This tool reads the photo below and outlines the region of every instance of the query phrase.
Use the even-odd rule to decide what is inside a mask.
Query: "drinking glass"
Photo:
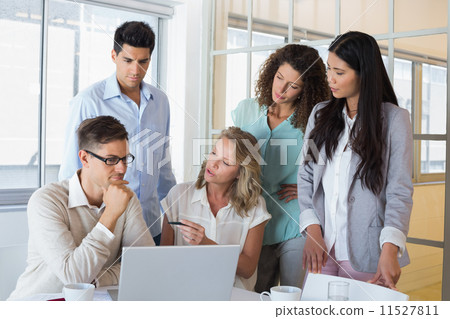
[[[328,283],[328,301],[348,301],[349,299],[349,283],[344,281],[332,281]]]

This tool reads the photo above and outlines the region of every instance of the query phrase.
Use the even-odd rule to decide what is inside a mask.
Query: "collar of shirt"
[[[200,201],[201,205],[209,207],[210,206],[208,200],[207,196],[206,185],[200,189],[197,189],[196,186],[192,186],[195,188],[194,191],[192,198],[191,203],[194,203]],[[226,206],[221,209],[226,208],[227,208],[231,206],[230,201]]]
[[[351,130],[352,127],[355,122],[355,121],[357,117],[357,113],[353,118],[353,119],[349,117],[346,111],[346,107],[344,107],[342,111],[344,118],[345,121],[348,126],[349,129]]]
[[[291,114],[285,121],[289,121],[290,122],[292,117],[293,117],[295,113],[295,109]],[[268,116],[268,107],[266,107],[268,106],[264,107],[263,114],[266,116]]]
[[[103,100],[106,100],[112,98],[121,96],[121,92],[119,84],[116,77],[116,73],[112,74],[107,80],[106,78]],[[147,85],[142,81],[141,84],[141,94],[145,95],[146,100],[152,99],[153,101],[153,95],[149,86]]]
[[[81,169],[79,169],[71,178],[69,181],[69,192],[68,207],[71,208],[82,206],[87,206],[91,209],[95,209],[99,212],[106,206],[103,202],[100,208],[94,205],[90,205],[84,192],[80,183],[79,176]]]

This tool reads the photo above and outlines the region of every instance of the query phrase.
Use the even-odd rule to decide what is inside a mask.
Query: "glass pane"
[[[272,51],[264,51],[256,52],[252,53],[252,68],[251,77],[252,75],[251,82],[251,97],[255,97],[255,89],[256,83],[259,77],[259,74],[260,68],[266,60],[274,51],[275,50],[270,50]]]
[[[3,151],[0,161],[0,189],[25,188],[39,187],[38,174],[38,126],[40,86],[39,71],[40,34],[42,15],[40,1],[25,0],[21,1],[2,1],[0,3],[0,44],[0,85],[2,89],[0,108],[0,147]],[[11,155],[5,156],[6,152]]]
[[[388,41],[384,40],[380,40],[378,41],[377,42],[378,46],[379,46],[383,61],[386,71],[389,75],[389,67],[388,48]]]
[[[441,300],[443,260],[443,250],[439,248],[407,243],[406,246],[407,247],[411,262],[408,266],[402,268],[400,279],[397,284],[397,287],[400,291],[409,295],[411,301],[437,301]]]
[[[441,300],[442,258],[443,249],[420,245],[407,243],[408,252],[411,260],[411,264],[403,268],[399,282],[397,286],[399,290],[409,295],[411,300]],[[408,237],[438,241],[444,241],[444,216],[445,194],[445,184],[439,184],[414,185],[413,206]]]
[[[278,36],[271,39],[272,44],[277,43],[282,43],[287,42],[288,36],[289,15],[292,10],[289,6],[289,0],[280,0],[276,1],[270,0],[253,0],[253,13],[252,32],[263,33]],[[252,33],[252,37],[256,36]]]
[[[422,66],[422,121],[421,130],[423,134],[445,134],[446,130],[447,88],[446,84],[447,82],[447,69],[444,67],[431,65],[424,63]]]
[[[445,141],[421,141],[421,174],[434,173],[445,173],[445,165],[446,159],[445,161],[446,150]]]
[[[412,62],[407,60],[395,58],[394,61],[394,89],[398,100],[399,106],[408,109],[409,112],[411,112],[412,90]]]
[[[65,133],[65,126],[69,109],[69,102],[71,98],[86,87],[111,75],[115,70],[115,65],[111,60],[111,54],[115,29],[122,23],[129,20],[146,21],[152,28],[154,32],[158,34],[157,24],[158,18],[129,12],[59,0],[51,0],[49,4],[48,53],[47,99],[46,144],[46,183],[56,181],[62,156]],[[152,83],[152,63],[147,72],[146,82]],[[155,56],[157,50],[155,46],[152,56],[152,61],[156,61]]]
[[[246,30],[235,28],[230,27],[229,29],[228,27],[227,38],[227,44],[226,44],[228,49],[232,49],[246,47],[248,43],[248,34],[247,30]]]
[[[215,50],[224,50],[228,48],[244,47],[248,46],[247,33],[248,20],[247,13],[247,1],[235,0],[215,0],[215,27],[214,46]],[[229,33],[229,29],[236,29],[245,32],[245,39],[241,39],[235,43],[233,39],[228,39]]]
[[[445,193],[445,184],[441,183],[442,184],[417,185],[414,187],[413,202],[414,203],[412,211],[408,236],[411,237],[436,241],[444,241],[444,215]]]
[[[447,35],[443,34],[436,35],[417,37],[401,38],[394,40],[395,57],[403,58],[414,61],[426,62],[434,64],[445,64],[447,57]]]
[[[417,0],[394,0],[394,31],[397,32],[426,29],[431,28],[447,27],[447,12],[448,0],[433,0],[431,5],[430,1]]]
[[[247,86],[247,54],[244,53],[219,56],[215,56],[214,61],[213,104],[212,108],[213,112],[213,129],[222,129],[233,124],[231,116],[231,112],[237,105],[240,101],[246,98]]]
[[[302,39],[312,40],[328,38],[334,38],[335,32],[335,0],[323,0],[319,1],[315,0],[294,0],[294,41],[296,42]]]
[[[281,36],[267,33],[257,32],[252,32],[252,46],[260,46],[271,45],[281,43],[285,42],[285,38]]]
[[[354,0],[341,0],[341,26],[340,34],[344,33],[348,31],[355,30],[371,34],[382,34],[388,32],[388,19],[389,13],[388,6],[389,0],[368,1]]]

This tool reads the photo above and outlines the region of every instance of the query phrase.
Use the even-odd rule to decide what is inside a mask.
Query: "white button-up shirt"
[[[69,118],[66,129],[65,150],[59,173],[59,180],[69,179],[82,165],[78,157],[78,140],[76,132],[79,125],[83,120],[103,115],[109,115],[118,119],[125,127],[129,136],[130,151],[136,158],[126,172],[125,179],[129,182],[128,187],[135,192],[141,204],[144,219],[149,227],[152,235],[156,236],[161,233],[160,220],[161,215],[159,202],[166,196],[168,192],[176,183],[175,178],[172,172],[169,150],[169,144],[170,110],[167,96],[161,90],[141,81],[140,100],[139,106],[127,96],[121,92],[115,72],[111,77],[92,85],[71,100]]]
[[[170,191],[166,198],[160,202],[169,221],[177,221],[184,219],[191,221],[200,225],[205,228],[205,236],[219,244],[229,244],[240,245],[241,253],[246,241],[248,231],[252,228],[271,218],[271,215],[267,212],[265,201],[261,195],[256,206],[247,211],[248,216],[244,217],[240,217],[230,203],[218,211],[216,216],[213,215],[207,197],[206,187],[197,190],[194,183],[190,182],[176,185]],[[253,290],[256,279],[256,270],[252,277],[248,279],[236,276],[234,286],[249,290]],[[175,232],[174,239],[174,245],[189,245],[183,238],[183,236],[177,227],[173,227]]]
[[[348,260],[347,243],[347,203],[349,179],[349,172],[352,150],[348,144],[350,133],[356,118],[356,116],[352,119],[349,118],[344,107],[343,114],[345,121],[345,127],[340,136],[337,148],[332,159],[328,161],[324,171],[322,182],[325,196],[325,221],[324,240],[329,253],[334,244],[335,246],[335,255],[337,260]]]

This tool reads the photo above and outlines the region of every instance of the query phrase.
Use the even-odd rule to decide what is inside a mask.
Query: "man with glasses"
[[[39,293],[61,293],[64,284],[81,282],[86,283],[94,283],[98,286],[117,285],[119,281],[120,265],[119,259],[124,246],[153,246],[154,242],[142,216],[142,211],[139,201],[133,191],[127,187],[128,181],[124,180],[128,165],[133,162],[134,156],[128,152],[128,134],[124,126],[112,116],[99,116],[82,122],[77,131],[79,150],[78,154],[82,167],[68,180],[49,184],[36,191],[30,198],[27,209],[29,232],[28,264],[24,273],[20,276],[15,290],[8,299],[19,299]]]
[[[75,131],[78,126],[84,119],[102,115],[110,115],[120,120],[125,126],[130,136],[130,144],[131,152],[136,155],[136,160],[130,167],[127,173],[130,188],[137,194],[142,206],[144,219],[154,237],[155,242],[159,244],[161,230],[160,211],[160,202],[176,183],[172,170],[169,152],[169,126],[170,114],[168,98],[161,90],[143,81],[150,63],[151,55],[155,45],[155,35],[149,25],[144,22],[130,21],[122,24],[115,32],[112,59],[116,66],[116,72],[108,78],[92,85],[73,98],[70,104],[69,118],[66,131],[66,141],[64,155],[59,174],[59,181],[69,178],[82,165],[77,156],[77,143]]]

